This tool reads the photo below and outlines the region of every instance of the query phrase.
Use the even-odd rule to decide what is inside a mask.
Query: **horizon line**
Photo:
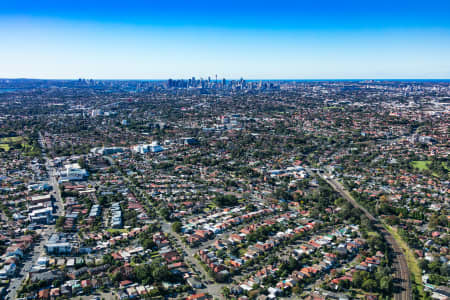
[[[224,79],[229,80],[241,80],[241,79],[249,81],[293,81],[344,81],[367,80],[378,80],[382,81],[395,80],[419,80],[424,81],[429,80],[433,81],[438,80],[443,80],[447,81],[450,80],[450,77],[446,78],[419,78],[421,77],[413,78],[414,77],[408,78],[362,78],[364,77],[358,78],[271,78],[246,78],[242,77],[238,78],[232,78],[218,77],[217,81],[220,81]],[[0,77],[0,80],[36,80],[59,81],[69,81],[88,80],[111,81],[157,81],[178,80],[188,80],[194,78],[198,80],[202,79],[207,81],[208,77],[200,77],[192,76],[193,77],[179,78],[160,78],[156,79],[144,78],[139,79],[131,78],[64,78],[44,78],[22,77]],[[215,78],[211,78],[211,81],[216,81]]]

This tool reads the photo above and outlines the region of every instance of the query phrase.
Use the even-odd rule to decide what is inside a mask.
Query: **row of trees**
[[[351,285],[355,288],[362,289],[367,292],[378,292],[383,294],[388,295],[392,294],[394,286],[392,277],[390,276],[391,272],[390,268],[386,267],[379,267],[376,273],[371,273],[364,271],[358,271],[353,273]],[[350,282],[345,282],[341,285],[350,285]]]

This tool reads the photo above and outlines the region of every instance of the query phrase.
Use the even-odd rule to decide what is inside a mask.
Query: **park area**
[[[8,152],[14,149],[21,150],[22,150],[25,155],[29,155],[32,156],[37,155],[39,151],[38,147],[30,143],[30,142],[29,138],[21,136],[16,136],[12,137],[6,137],[0,138],[0,151]]]

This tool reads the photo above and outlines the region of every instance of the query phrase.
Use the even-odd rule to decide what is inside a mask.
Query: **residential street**
[[[161,221],[162,227],[162,231],[176,238],[178,245],[188,254],[183,258],[192,266],[194,266],[194,271],[201,274],[203,278],[206,278],[210,283],[207,284],[207,288],[199,289],[198,292],[207,292],[213,296],[214,298],[223,299],[223,297],[221,294],[221,289],[229,284],[224,284],[216,283],[212,277],[205,271],[203,267],[199,262],[194,256],[196,252],[196,250],[189,247],[184,244],[181,239],[180,235],[172,230],[171,223],[163,221]]]

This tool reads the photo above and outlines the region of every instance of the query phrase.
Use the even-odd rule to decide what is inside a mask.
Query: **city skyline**
[[[98,1],[93,5],[84,0],[71,3],[21,1],[0,4],[0,37],[6,47],[0,48],[0,78],[76,79],[81,78],[106,79],[156,79],[201,77],[205,78],[217,74],[219,78],[280,79],[450,79],[450,4],[444,1],[434,1],[432,5],[424,5],[418,1],[377,2],[377,6],[350,1],[338,4],[327,0],[318,5],[283,0],[276,5],[263,1],[212,3],[202,1],[187,4],[177,0],[167,3],[144,3],[140,1],[128,1],[125,6],[119,1]]]

